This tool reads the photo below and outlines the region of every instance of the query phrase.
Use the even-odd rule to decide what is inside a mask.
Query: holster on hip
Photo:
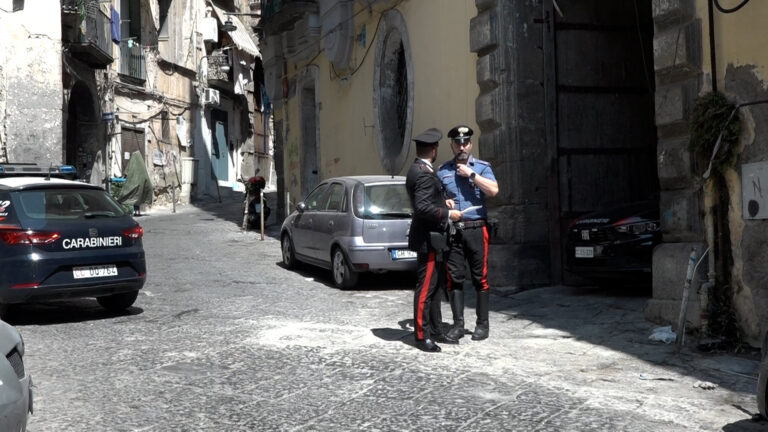
[[[445,233],[429,231],[429,245],[431,249],[440,252],[444,252],[449,250],[448,236]]]

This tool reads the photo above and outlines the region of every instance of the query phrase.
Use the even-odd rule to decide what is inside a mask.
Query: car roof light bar
[[[74,179],[77,173],[76,168],[72,165],[62,165],[46,167],[42,167],[35,163],[10,163],[8,164],[0,164],[0,177],[19,176],[41,176]]]

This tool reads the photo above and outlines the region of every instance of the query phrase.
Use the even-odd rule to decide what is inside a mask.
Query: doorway
[[[319,184],[320,176],[318,165],[317,138],[317,122],[315,88],[314,80],[308,80],[301,89],[300,101],[301,131],[301,150],[300,155],[301,177],[301,188],[303,198]]]
[[[130,128],[123,125],[121,128],[121,142],[122,156],[120,159],[120,166],[121,172],[127,165],[133,152],[139,152],[146,164],[145,145],[145,135],[144,130],[140,129]]]
[[[214,175],[217,180],[229,180],[228,171],[229,164],[228,153],[228,117],[227,112],[215,109],[211,111],[212,138],[211,147],[211,162]]]
[[[78,81],[74,85],[70,93],[67,109],[66,140],[64,160],[67,165],[75,166],[79,177],[84,179],[86,173],[94,163],[95,154],[99,149],[96,145],[100,144],[97,139],[100,124],[97,120],[93,94],[84,82]]]
[[[551,208],[550,219],[552,276],[555,281],[569,277],[563,274],[564,242],[568,223],[582,214],[627,203],[657,198],[658,188],[654,95],[655,89],[652,40],[653,28],[651,0],[545,0],[543,9],[545,66],[545,112],[548,148],[552,151],[551,177],[554,181],[548,201]]]

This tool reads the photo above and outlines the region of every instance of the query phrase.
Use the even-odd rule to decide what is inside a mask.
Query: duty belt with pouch
[[[486,221],[481,219],[479,220],[475,220],[455,222],[456,229],[461,230],[465,229],[482,227],[486,225]]]

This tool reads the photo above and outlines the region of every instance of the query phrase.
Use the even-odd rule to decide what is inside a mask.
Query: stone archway
[[[93,165],[102,149],[103,140],[99,138],[103,136],[103,126],[98,116],[99,111],[94,94],[85,82],[77,81],[71,89],[67,106],[68,110],[66,129],[66,139],[64,147],[64,163],[75,166],[78,172],[78,178],[89,178]]]

